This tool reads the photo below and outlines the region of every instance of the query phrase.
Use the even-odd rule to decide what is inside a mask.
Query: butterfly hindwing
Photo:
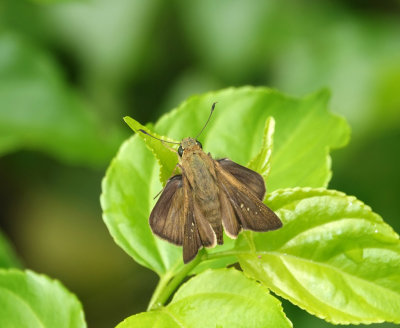
[[[219,196],[221,209],[221,215],[222,223],[225,233],[231,238],[236,239],[238,235],[242,228],[240,223],[236,216],[236,214],[227,195],[224,190],[220,190]]]
[[[194,220],[196,224],[201,241],[201,244],[205,247],[214,247],[217,243],[217,239],[216,234],[211,225],[206,218],[205,218],[196,202],[194,200]],[[222,235],[222,230],[221,233]]]
[[[201,241],[198,229],[197,224],[194,217],[194,213],[192,209],[193,203],[190,203],[187,213],[186,218],[184,225],[184,229],[185,233],[184,232],[183,251],[183,259],[184,263],[187,263],[195,258],[199,250],[202,246],[202,241]]]
[[[203,245],[197,222],[198,220],[195,219],[195,205],[193,199],[193,192],[187,179],[183,174],[183,186],[185,203],[184,206],[184,224],[183,253],[183,259],[184,263],[187,263],[195,258],[199,250]],[[202,230],[202,225],[200,229]]]

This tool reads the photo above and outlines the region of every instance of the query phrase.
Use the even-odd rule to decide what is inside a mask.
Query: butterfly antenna
[[[201,130],[198,134],[195,139],[197,140],[197,139],[202,133],[205,128],[210,120],[211,117],[215,108],[215,106],[217,102],[214,102],[212,105],[210,113],[208,118],[205,124]]]
[[[181,144],[178,142],[173,142],[164,140],[156,137],[150,134],[142,129],[137,130],[141,132],[142,132],[142,133],[147,135],[162,142],[164,142],[174,144]]]

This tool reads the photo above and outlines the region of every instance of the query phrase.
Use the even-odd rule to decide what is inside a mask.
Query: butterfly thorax
[[[188,152],[189,151],[194,150],[201,149],[201,148],[196,139],[189,137],[187,138],[186,138],[181,141],[181,145],[184,150]]]
[[[216,178],[213,159],[205,153],[193,138],[185,138],[181,144],[184,149],[181,159],[180,164],[183,169],[185,177],[188,179],[191,186],[198,196],[205,199],[208,197],[213,197],[212,194],[219,191],[214,182]]]

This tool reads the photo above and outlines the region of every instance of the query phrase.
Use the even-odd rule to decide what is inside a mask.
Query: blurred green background
[[[192,94],[230,86],[251,85],[267,85],[294,96],[301,96],[327,86],[332,94],[330,109],[347,117],[352,127],[352,140],[347,148],[333,152],[333,179],[330,186],[356,196],[369,205],[399,232],[400,228],[398,191],[400,172],[400,1],[229,0],[162,1],[116,0],[46,1],[0,0],[0,228],[14,247],[23,266],[61,280],[82,301],[89,327],[112,327],[129,315],[144,310],[157,281],[155,274],[137,265],[114,243],[102,221],[99,200],[101,178],[121,142],[132,133],[121,119],[127,114],[144,123],[153,121]],[[327,324],[286,303],[284,307],[296,327],[331,327]],[[382,324],[375,327],[391,327],[395,325]]]

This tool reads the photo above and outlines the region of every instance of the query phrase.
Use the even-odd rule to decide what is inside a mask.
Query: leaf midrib
[[[6,293],[11,294],[14,298],[18,299],[21,303],[25,305],[37,320],[43,328],[47,328],[46,327],[39,316],[38,315],[33,309],[29,302],[28,302],[17,293],[11,290],[4,287],[0,287],[0,290],[4,291]]]
[[[288,258],[294,258],[300,261],[311,263],[316,266],[325,267],[331,270],[348,277],[365,282],[369,284],[373,284],[373,286],[381,289],[385,292],[390,292],[388,293],[393,294],[400,299],[400,293],[393,292],[393,290],[378,284],[374,284],[369,280],[349,273],[345,271],[339,270],[339,268],[329,265],[325,263],[313,261],[314,260],[299,257],[292,254],[286,254],[278,252],[269,252],[257,251],[253,253],[251,252],[241,252],[238,254],[239,256],[244,255],[257,256],[257,254],[264,255],[270,255],[275,256],[280,258],[284,257]]]

